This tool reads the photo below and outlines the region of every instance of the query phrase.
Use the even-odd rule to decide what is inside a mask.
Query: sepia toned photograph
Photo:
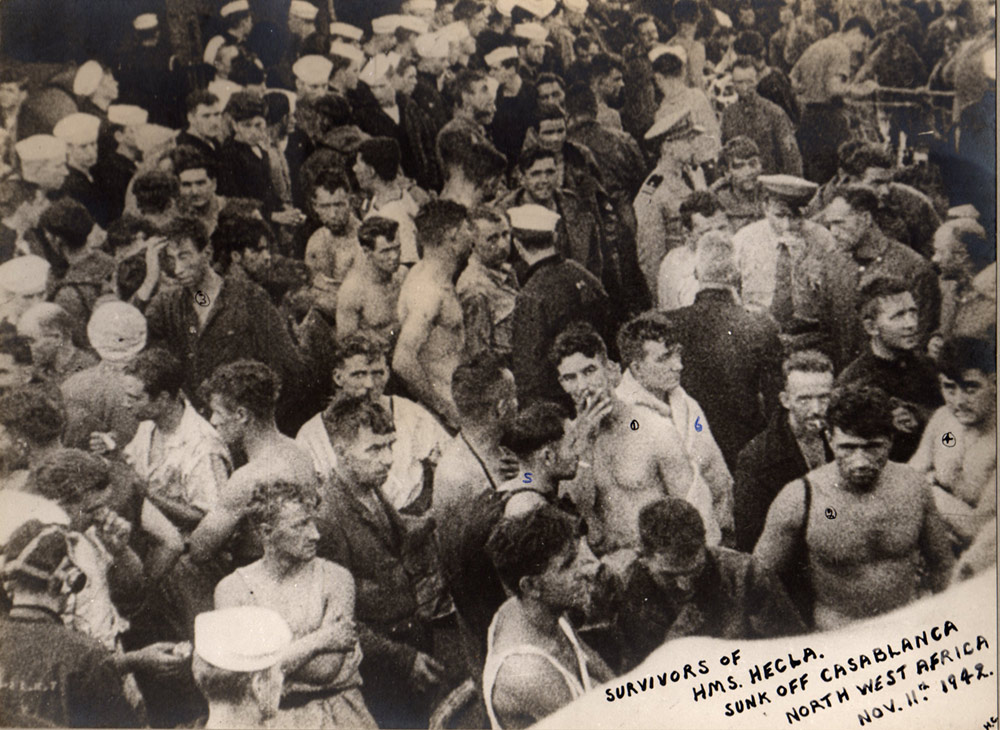
[[[609,728],[993,730],[998,727],[996,62],[995,0],[0,0],[0,728]]]

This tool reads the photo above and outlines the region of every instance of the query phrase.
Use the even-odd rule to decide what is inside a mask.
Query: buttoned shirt
[[[123,455],[139,476],[148,483],[150,492],[196,507],[206,513],[215,507],[219,491],[224,485],[232,466],[228,451],[215,428],[197,413],[185,398],[184,410],[175,432],[160,434],[162,440],[159,453],[154,455],[152,447],[157,428],[152,420],[140,422],[134,439],[123,449]]]

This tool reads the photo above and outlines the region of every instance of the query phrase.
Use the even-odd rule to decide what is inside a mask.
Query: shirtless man
[[[314,181],[309,198],[315,216],[323,224],[310,237],[306,246],[304,260],[312,275],[312,286],[318,297],[320,307],[332,314],[336,312],[337,297],[339,289],[355,261],[361,253],[357,237],[359,223],[351,208],[351,187],[346,175],[338,169],[322,171]]]
[[[258,483],[246,511],[250,523],[263,535],[264,558],[229,575],[215,589],[215,607],[256,606],[275,610],[289,624],[294,640],[281,655],[281,667],[285,677],[283,702],[272,727],[376,727],[359,692],[361,652],[353,622],[355,589],[354,580],[346,568],[315,556],[320,535],[313,518],[320,497],[312,487],[279,481]]]
[[[411,270],[401,289],[398,306],[400,332],[391,367],[400,377],[414,398],[438,416],[446,427],[456,431],[460,418],[450,392],[451,376],[461,359],[464,343],[463,312],[453,283],[457,274],[465,267],[472,249],[472,230],[465,207],[452,201],[440,200],[427,203],[416,219],[418,234],[425,255]]]
[[[568,488],[581,513],[589,520],[591,546],[601,554],[639,546],[638,513],[645,504],[665,496],[687,497],[694,476],[691,465],[681,446],[682,440],[673,424],[648,405],[624,403],[614,395],[615,378],[608,360],[604,342],[590,325],[576,322],[556,337],[549,358],[556,368],[560,385],[573,401],[577,417],[567,424],[564,447],[580,458],[577,478]]]
[[[206,514],[190,537],[191,555],[198,563],[210,559],[234,533],[241,520],[246,514],[257,486],[263,482],[279,480],[304,485],[314,485],[316,477],[311,459],[294,441],[278,431],[273,417],[279,386],[277,375],[266,366],[256,361],[241,360],[219,367],[203,386],[209,401],[212,413],[210,421],[231,451],[241,449],[246,453],[247,463],[234,472],[220,492],[216,507]]]
[[[996,444],[996,372],[995,349],[988,341],[965,337],[958,337],[944,342],[937,363],[941,392],[946,404],[934,413],[924,431],[920,444],[909,465],[922,475],[931,486],[938,507],[951,532],[954,545],[964,548],[990,524],[995,530],[997,469]],[[954,440],[944,441],[942,435],[951,433]]]
[[[571,609],[587,610],[599,564],[583,539],[578,537],[575,520],[551,505],[543,505],[522,515],[501,520],[487,543],[487,550],[502,581],[512,596],[497,610],[490,627],[487,656],[483,676],[483,694],[492,727],[519,728],[532,725],[613,676],[604,661],[578,638],[564,613]]]
[[[786,485],[772,504],[753,555],[766,567],[780,574],[790,566],[803,542],[808,553],[808,576],[814,597],[813,617],[803,617],[821,631],[836,629],[854,621],[889,612],[915,600],[926,588],[937,593],[947,587],[953,557],[949,546],[946,526],[936,506],[931,489],[910,467],[887,460],[894,432],[892,408],[885,393],[875,387],[847,386],[835,392],[827,414],[828,440],[836,460],[808,473],[805,478]],[[804,515],[806,498],[811,506]]]
[[[338,294],[336,317],[337,339],[340,343],[359,330],[380,336],[392,343],[398,333],[397,306],[400,291],[406,271],[400,268],[400,245],[397,239],[398,223],[387,218],[375,216],[365,219],[358,231],[358,238],[363,254],[356,259]]]

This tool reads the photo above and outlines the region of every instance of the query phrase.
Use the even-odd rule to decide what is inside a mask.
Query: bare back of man
[[[336,315],[337,337],[339,341],[359,331],[377,335],[392,343],[399,332],[397,306],[405,271],[401,269],[386,282],[376,275],[371,266],[365,259],[359,259],[354,265],[339,290]]]
[[[442,268],[427,260],[421,260],[411,269],[401,289],[398,306],[400,333],[393,358],[392,369],[400,375],[414,396],[433,412],[453,426],[457,426],[458,414],[451,396],[451,376],[459,363],[464,344],[463,312],[453,284]]]
[[[814,617],[819,630],[834,629],[856,620],[884,613],[908,604],[917,597],[922,563],[926,561],[928,573],[941,572],[948,550],[944,524],[928,487],[915,472],[905,465],[888,462],[873,489],[864,493],[842,488],[836,462],[823,466],[808,475],[813,491],[806,536],[812,584],[815,597]],[[793,530],[802,523],[805,494],[801,480],[785,486],[772,506],[775,528],[780,523],[793,524]],[[778,547],[775,539],[779,532],[766,529],[754,554],[764,554]]]
[[[243,516],[256,487],[263,482],[274,481],[286,481],[302,484],[314,484],[316,480],[315,468],[309,455],[285,435],[277,433],[253,451],[246,464],[235,471],[221,490],[217,506],[203,518],[191,536],[191,555],[198,561],[209,560],[235,531]]]
[[[638,543],[638,514],[645,505],[667,495],[685,499],[693,479],[690,464],[682,449],[682,439],[670,422],[644,407],[631,405],[615,400],[611,411],[601,423],[593,439],[592,469],[595,491],[594,512],[603,529],[602,550],[609,552],[620,548],[635,547]]]

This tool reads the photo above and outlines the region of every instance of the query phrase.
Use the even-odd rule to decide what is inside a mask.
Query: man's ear
[[[876,326],[874,318],[868,317],[864,317],[861,321],[864,329],[866,333],[869,337],[873,337],[878,334],[878,330]]]
[[[522,596],[534,596],[538,594],[535,576],[523,576],[519,579],[518,586],[519,590]]]
[[[791,400],[787,393],[783,390],[778,393],[779,401],[782,407],[786,410],[790,410],[790,404]]]
[[[237,406],[235,410],[235,414],[238,420],[243,423],[248,423],[251,419],[251,415],[249,411],[243,406]]]

